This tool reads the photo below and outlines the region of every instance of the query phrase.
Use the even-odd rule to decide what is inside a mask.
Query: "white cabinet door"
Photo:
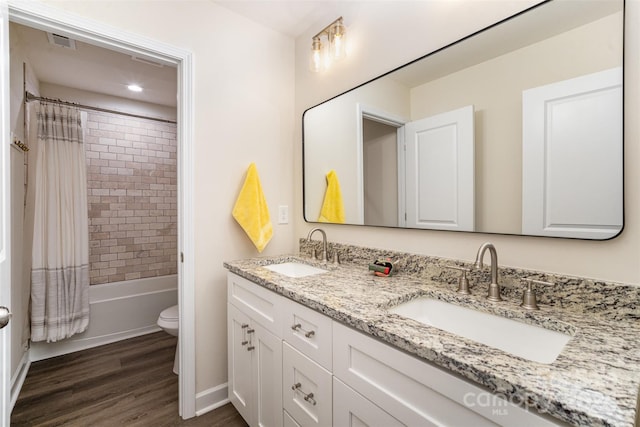
[[[474,179],[474,113],[473,106],[467,106],[462,108],[409,123],[405,125],[406,153],[406,188],[407,226],[413,228],[422,228],[448,230],[473,231],[475,222]]]
[[[622,229],[623,211],[622,177],[623,149],[622,90],[622,68],[616,68],[523,91],[523,233],[529,235],[602,239],[613,237]]]
[[[254,323],[253,328],[255,332],[251,336],[249,345],[253,354],[252,366],[255,395],[255,407],[256,425],[262,427],[279,427],[283,425],[282,397],[282,340],[269,332],[259,325]]]
[[[339,380],[334,376],[333,381],[333,426],[366,427],[401,427],[405,425]]]
[[[298,424],[304,427],[311,426],[330,426],[332,422],[332,374],[283,341],[283,388],[282,388],[284,408]]]
[[[249,346],[249,336],[247,332],[250,327],[250,320],[248,316],[240,311],[233,304],[227,304],[228,330],[228,395],[231,402],[245,420],[251,424],[254,398],[253,397],[252,362],[252,353],[248,350]]]
[[[228,395],[231,402],[245,420],[250,426],[273,427],[281,427],[283,423],[282,404],[282,342],[280,338],[271,333],[232,304],[227,304],[228,308]]]

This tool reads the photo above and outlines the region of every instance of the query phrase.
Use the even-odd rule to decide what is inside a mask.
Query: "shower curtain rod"
[[[35,101],[41,101],[58,104],[77,107],[83,109],[91,110],[95,111],[111,113],[137,118],[152,120],[167,123],[176,124],[177,122],[172,120],[157,118],[114,110],[91,106],[80,104],[62,100],[36,96],[27,91],[25,95],[26,99],[26,102]]]

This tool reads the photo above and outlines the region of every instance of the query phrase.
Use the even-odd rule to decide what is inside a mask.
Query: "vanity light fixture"
[[[143,88],[138,85],[134,84],[131,84],[127,86],[128,90],[129,90],[133,92],[142,92],[143,90]]]
[[[339,17],[312,38],[312,51],[310,61],[310,71],[317,72],[329,68],[332,62],[340,60],[346,56],[346,28],[343,23],[343,18]],[[328,46],[324,45],[322,40],[326,40]]]

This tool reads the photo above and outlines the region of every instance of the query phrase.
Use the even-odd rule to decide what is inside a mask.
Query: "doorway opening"
[[[177,262],[179,318],[180,328],[179,351],[180,355],[179,406],[180,415],[184,418],[189,418],[195,415],[195,319],[193,313],[195,304],[193,249],[194,245],[193,218],[193,154],[193,127],[192,60],[191,53],[114,28],[109,28],[103,25],[97,26],[91,21],[76,17],[72,17],[58,10],[41,4],[10,4],[8,17],[11,22],[44,31],[91,45],[122,53],[146,61],[163,64],[177,68],[177,76],[176,153],[177,181],[175,185],[177,193],[177,242],[174,254]],[[11,99],[16,97],[15,91],[11,87]],[[4,58],[9,58],[9,52],[3,52]],[[24,91],[20,90],[20,95],[24,96]]]

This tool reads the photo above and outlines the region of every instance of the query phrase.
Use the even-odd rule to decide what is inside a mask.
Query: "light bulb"
[[[312,48],[312,52],[310,60],[310,70],[314,72],[318,72],[322,70],[323,66],[322,44],[319,37],[318,39],[317,37],[313,39]]]
[[[340,20],[332,27],[331,42],[330,46],[331,56],[333,60],[340,60],[346,56],[346,31],[344,26]]]

